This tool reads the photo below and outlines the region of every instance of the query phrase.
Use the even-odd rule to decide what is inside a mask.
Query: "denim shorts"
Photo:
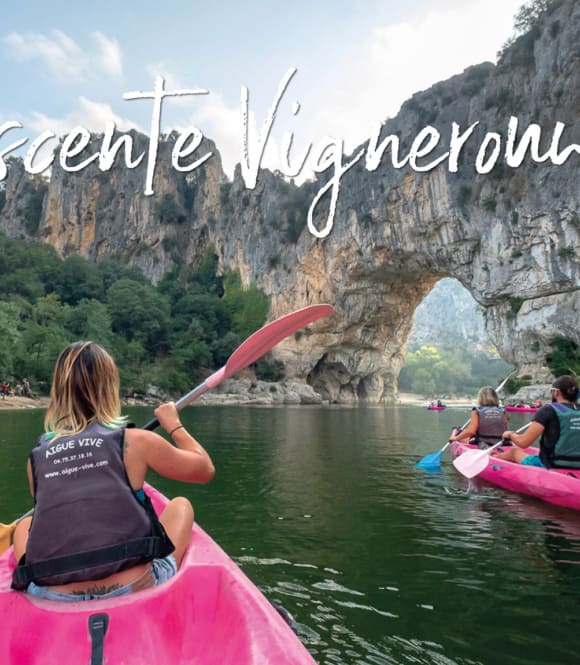
[[[525,465],[538,467],[542,468],[546,468],[538,455],[533,455],[529,454],[521,460],[521,464]]]
[[[128,584],[113,590],[105,594],[80,594],[66,593],[55,591],[46,586],[39,586],[32,581],[27,588],[27,593],[36,597],[48,600],[75,602],[87,600],[107,599],[119,596],[128,595],[132,593],[132,584]],[[167,581],[177,573],[177,566],[176,561],[173,555],[169,555],[162,559],[154,559],[151,563],[151,567],[155,586]]]

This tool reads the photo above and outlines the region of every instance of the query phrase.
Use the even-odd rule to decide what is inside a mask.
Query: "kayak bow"
[[[196,524],[193,529],[192,540],[176,576],[161,585],[129,595],[102,600],[71,602],[46,601],[10,589],[11,574],[15,564],[12,547],[0,557],[0,664],[5,665],[33,665],[39,663],[102,663],[135,665],[315,665],[315,661],[274,607],[215,542]],[[147,485],[147,491],[159,513],[168,500],[160,492]]]

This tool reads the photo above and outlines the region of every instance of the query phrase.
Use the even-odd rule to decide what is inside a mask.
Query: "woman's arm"
[[[215,469],[210,456],[196,439],[182,425],[174,403],[170,402],[157,407],[155,414],[161,426],[173,439],[175,447],[158,434],[146,430],[130,429],[126,431],[124,458],[130,480],[133,487],[141,487],[148,467],[160,474],[171,479],[187,482],[206,483],[214,477]]]
[[[472,410],[470,417],[470,421],[467,427],[458,434],[457,435],[453,435],[448,439],[451,441],[469,441],[476,434],[479,422],[478,414],[476,410]]]

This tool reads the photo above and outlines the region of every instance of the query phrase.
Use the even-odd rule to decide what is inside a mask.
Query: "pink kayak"
[[[534,413],[538,411],[538,407],[521,406],[523,407],[515,406],[506,406],[505,409],[506,412],[515,412],[530,413]]]
[[[447,407],[443,406],[429,405],[426,407],[428,410],[437,411],[442,411]]]
[[[476,477],[513,492],[532,496],[553,504],[573,509],[580,510],[580,470],[574,469],[549,469],[524,465],[506,461],[490,455],[487,467]],[[477,450],[476,446],[458,442],[454,442],[449,445],[453,460],[467,450]],[[531,454],[537,454],[539,450],[532,448],[527,448]]]
[[[278,612],[226,554],[199,526],[195,524],[191,544],[176,576],[164,584],[130,595],[105,600],[66,602],[40,600],[10,589],[11,573],[15,564],[11,548],[0,557],[0,662],[4,665],[69,664],[150,665],[316,665],[314,660]],[[158,513],[168,500],[154,488],[146,487]]]

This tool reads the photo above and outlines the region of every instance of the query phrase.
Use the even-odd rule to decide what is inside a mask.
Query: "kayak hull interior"
[[[580,470],[568,469],[548,469],[513,463],[490,456],[487,467],[477,477],[485,481],[510,491],[535,497],[547,502],[580,511]],[[454,459],[467,450],[476,450],[478,447],[454,441],[450,446],[451,455]],[[537,449],[529,448],[528,453],[537,454]]]
[[[88,628],[89,616],[106,612],[110,621],[104,641],[105,663],[112,665],[219,665],[314,664],[312,657],[270,603],[236,565],[199,526],[195,524],[191,544],[176,576],[162,585],[127,596],[101,600],[72,602],[47,601],[9,590],[11,573],[15,563],[11,548],[0,559],[0,662],[4,665],[31,665],[39,663],[91,663],[91,640]],[[159,511],[167,500],[153,488],[146,489]]]

